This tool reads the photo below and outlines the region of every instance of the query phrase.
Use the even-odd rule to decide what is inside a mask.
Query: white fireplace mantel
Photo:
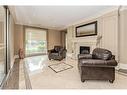
[[[97,43],[97,37],[95,38],[91,38],[79,39],[75,39],[77,38],[73,39],[74,44],[75,43],[78,42],[76,43],[80,42],[89,43]]]
[[[73,41],[73,50],[74,48],[73,54],[73,58],[76,59],[77,59],[77,57],[80,52],[80,46],[89,46],[90,48],[90,53],[92,53],[93,49],[95,49],[97,47],[98,41],[98,37],[94,37],[90,38],[91,37],[87,38],[88,37],[84,38],[77,38],[73,39],[72,43]]]

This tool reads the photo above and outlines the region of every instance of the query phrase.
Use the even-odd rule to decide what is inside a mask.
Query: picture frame
[[[76,37],[81,37],[88,36],[92,36],[97,35],[97,21],[96,21],[89,23],[79,26],[76,27]]]

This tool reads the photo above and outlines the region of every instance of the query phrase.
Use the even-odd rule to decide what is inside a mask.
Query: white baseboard
[[[123,63],[119,63],[119,69],[127,69],[127,64]]]

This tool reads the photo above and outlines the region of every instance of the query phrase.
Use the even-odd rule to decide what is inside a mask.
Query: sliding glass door
[[[6,12],[5,14],[5,8],[1,6],[0,7],[0,86],[6,74],[6,31],[5,33],[6,19],[5,21],[6,15],[5,16]]]
[[[26,28],[25,31],[25,52],[26,56],[30,56],[34,55],[45,54],[47,53],[47,34],[46,36],[47,31],[42,29],[34,28]]]
[[[9,44],[9,26],[10,14],[9,10],[7,6],[0,6],[0,86],[1,86],[3,82],[6,77],[6,76],[8,73],[10,69],[10,59],[9,61],[10,56],[10,52],[9,47],[10,49]]]

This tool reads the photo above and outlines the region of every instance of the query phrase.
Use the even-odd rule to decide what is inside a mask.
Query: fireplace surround
[[[88,46],[80,46],[80,54],[90,54],[90,47]]]

